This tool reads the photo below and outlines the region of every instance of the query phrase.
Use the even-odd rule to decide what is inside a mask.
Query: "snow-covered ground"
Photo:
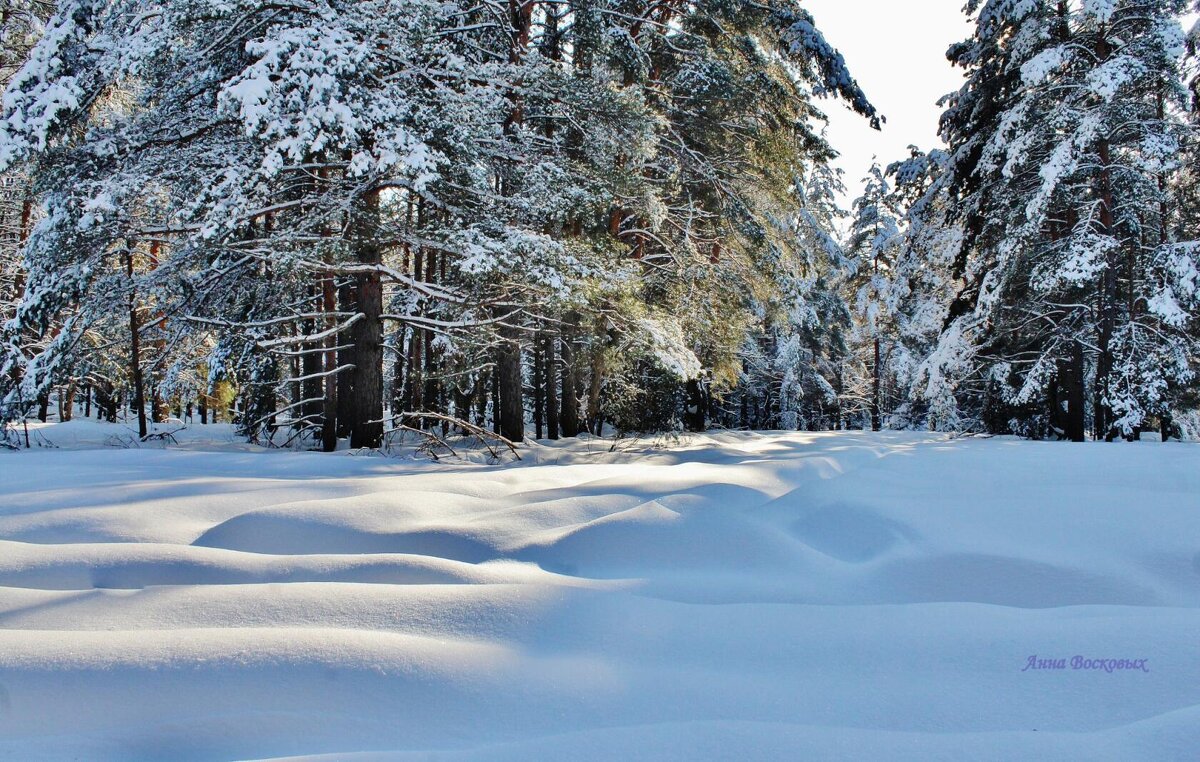
[[[684,439],[665,451],[630,445],[616,453],[599,441],[529,447],[522,463],[499,467],[378,457],[259,451],[238,444],[223,427],[192,427],[174,447],[114,448],[104,427],[81,423],[38,429],[40,440],[79,448],[0,454],[0,757],[12,759],[236,759],[327,754],[329,759],[565,760],[670,759],[1039,759],[1194,760],[1200,758],[1200,444],[1053,444],[921,434],[715,434]]]

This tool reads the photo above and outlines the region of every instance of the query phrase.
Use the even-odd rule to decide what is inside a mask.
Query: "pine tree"
[[[1187,331],[1194,302],[1188,280],[1195,263],[1193,246],[1171,239],[1167,175],[1179,169],[1173,158],[1183,140],[1180,59],[1183,39],[1177,19],[1182,3],[1130,2],[1106,3],[987,3],[978,8],[976,39],[952,50],[952,58],[968,69],[968,80],[943,116],[943,136],[951,146],[947,166],[914,209],[928,230],[961,242],[950,276],[957,288],[936,348],[920,367],[918,396],[935,400],[939,386],[953,394],[958,425],[1039,436],[1053,434],[1081,440],[1088,413],[1097,436],[1133,435],[1149,418],[1166,414],[1165,389],[1191,379]],[[1082,387],[1091,383],[1092,410],[1084,410]]]
[[[896,263],[896,251],[900,233],[898,220],[892,208],[891,189],[881,167],[875,162],[864,180],[863,194],[854,202],[854,214],[846,247],[851,263],[850,276],[847,280],[847,297],[853,308],[854,318],[853,344],[855,348],[856,367],[869,370],[858,377],[865,382],[869,379],[869,390],[853,390],[852,397],[861,404],[864,400],[872,430],[881,431],[884,408],[885,359],[893,355],[891,318],[889,311],[891,280]]]
[[[469,4],[374,0],[279,8],[249,2],[64,0],[8,90],[0,125],[0,166],[31,162],[33,195],[46,213],[25,244],[29,285],[8,333],[4,395],[9,404],[48,396],[55,385],[86,376],[102,386],[106,409],[123,396],[132,400],[142,434],[172,406],[209,405],[233,396],[239,425],[250,438],[282,444],[380,446],[388,426],[475,430],[487,420],[511,441],[524,437],[530,381],[545,405],[560,404],[552,435],[601,430],[623,409],[621,427],[704,426],[722,391],[733,387],[747,334],[755,329],[794,336],[806,346],[794,362],[814,426],[841,416],[825,407],[846,312],[836,297],[840,254],[832,242],[828,145],[814,98],[834,95],[873,120],[875,112],[808,14],[787,1],[764,5],[499,2]],[[640,415],[631,400],[657,398],[662,415]]]

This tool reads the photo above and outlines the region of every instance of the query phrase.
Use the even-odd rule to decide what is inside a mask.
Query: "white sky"
[[[883,166],[908,156],[907,147],[913,143],[926,150],[938,146],[937,124],[941,111],[935,104],[940,97],[959,88],[962,80],[961,71],[952,67],[944,56],[951,43],[966,39],[973,30],[962,12],[963,0],[920,0],[916,3],[899,0],[801,0],[831,44],[843,53],[850,69],[871,101],[888,120],[881,133],[872,130],[866,120],[831,99],[818,103],[830,117],[829,140],[842,155],[836,164],[844,171],[850,199],[858,195],[874,155]]]

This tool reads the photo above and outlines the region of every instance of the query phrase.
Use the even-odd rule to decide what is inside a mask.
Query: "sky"
[[[831,44],[842,52],[850,69],[871,101],[887,119],[882,131],[875,132],[866,120],[832,99],[819,104],[830,117],[829,139],[842,155],[837,164],[844,172],[849,191],[846,203],[861,191],[861,179],[869,169],[874,155],[883,166],[908,156],[908,146],[915,144],[926,150],[939,145],[937,125],[941,110],[935,105],[940,97],[959,88],[963,74],[946,60],[945,53],[950,44],[968,38],[972,29],[962,11],[963,0],[921,0],[915,3],[890,0],[801,0]]]

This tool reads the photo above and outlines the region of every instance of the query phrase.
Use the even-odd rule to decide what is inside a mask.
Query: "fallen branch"
[[[502,444],[508,449],[516,460],[522,460],[516,444],[497,433],[455,417],[438,413],[424,412],[406,412],[391,416],[391,422],[395,428],[412,428],[398,422],[405,420],[429,420],[447,424],[456,428],[473,437],[488,450],[492,458],[496,460],[500,460],[500,453],[488,440],[493,440]],[[431,433],[418,429],[426,434]]]
[[[398,431],[412,433],[424,438],[426,442],[417,450],[428,455],[434,460],[440,460],[436,449],[442,447],[453,456],[458,457],[457,452],[443,439],[432,432],[409,426],[403,424],[393,423],[393,428],[385,434],[385,437]]]
[[[188,427],[184,426],[171,431],[157,432],[151,432],[140,438],[140,442],[161,441],[168,441],[172,444],[179,444],[174,435],[185,430]]]

